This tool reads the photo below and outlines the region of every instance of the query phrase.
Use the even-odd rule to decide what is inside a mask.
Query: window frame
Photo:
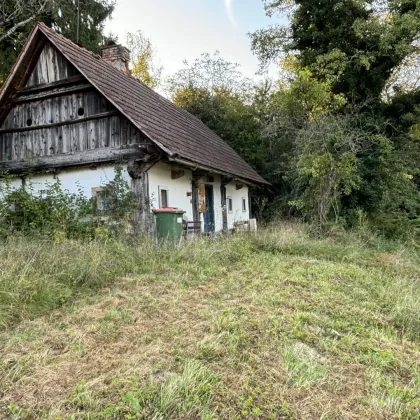
[[[111,211],[112,209],[109,207],[104,206],[105,201],[107,200],[102,197],[101,198],[101,193],[105,192],[107,188],[101,187],[92,187],[91,189],[91,193],[92,197],[95,201],[96,205],[96,209],[94,210],[104,213]]]
[[[159,208],[162,208],[169,207],[169,189],[167,186],[163,186],[159,185],[158,190],[158,204]],[[161,192],[164,191],[166,192],[166,206],[163,206],[162,200],[162,196]]]
[[[232,214],[233,212],[233,200],[232,196],[228,196],[226,197],[227,205],[227,209],[229,214]]]
[[[242,197],[242,212],[245,213],[249,210],[248,209],[247,201],[246,197]]]

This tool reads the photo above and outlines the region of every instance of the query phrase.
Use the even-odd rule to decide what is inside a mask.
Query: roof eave
[[[210,172],[215,173],[232,178],[232,179],[243,183],[247,185],[256,187],[264,184],[271,185],[262,178],[261,183],[255,180],[251,180],[237,176],[237,175],[206,166],[204,165],[177,157],[168,157],[169,161],[197,169],[201,169]]]

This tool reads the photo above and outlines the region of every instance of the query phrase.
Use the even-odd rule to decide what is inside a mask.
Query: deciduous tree
[[[186,60],[184,62],[184,68],[175,73],[174,75],[168,78],[166,85],[166,89],[171,97],[179,91],[186,88],[203,89],[210,93],[211,95],[219,91],[230,93],[244,94],[249,91],[252,86],[252,82],[248,79],[244,77],[240,70],[240,65],[223,59],[218,51],[213,54],[205,53],[191,63]]]
[[[141,31],[137,31],[136,33],[127,33],[127,46],[131,52],[131,68],[132,76],[140,80],[148,86],[152,88],[157,88],[161,82],[163,67],[158,62],[155,51],[149,38],[145,37]]]
[[[349,101],[363,102],[367,99],[380,98],[384,88],[393,70],[403,63],[418,48],[414,42],[420,33],[420,2],[412,0],[392,1],[376,3],[371,0],[323,0],[315,2],[311,0],[263,0],[268,14],[272,16],[288,10],[290,14],[290,24],[285,26],[276,25],[256,32],[251,35],[253,51],[260,56],[263,63],[276,59],[282,54],[294,52],[301,67],[308,67],[319,80],[333,80],[333,93],[344,93]]]

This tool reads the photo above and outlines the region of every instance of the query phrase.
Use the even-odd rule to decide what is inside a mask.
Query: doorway
[[[208,233],[215,231],[214,208],[214,191],[212,185],[205,185],[205,203],[204,224],[204,232]]]

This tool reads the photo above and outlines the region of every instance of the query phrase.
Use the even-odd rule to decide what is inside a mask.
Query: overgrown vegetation
[[[124,176],[122,167],[118,165],[114,169],[115,174],[114,178],[102,186],[93,199],[86,199],[82,186],[78,185],[78,193],[72,193],[63,189],[59,177],[55,181],[37,185],[30,176],[23,180],[6,175],[1,178],[0,187],[0,237],[8,237],[16,234],[26,236],[42,236],[59,240],[63,238],[71,238],[88,239],[97,236],[105,236],[126,234],[132,231],[131,220],[138,201]]]
[[[415,245],[392,242],[359,231],[351,233],[336,229],[322,239],[316,239],[307,226],[283,223],[256,233],[197,239],[175,247],[164,244],[158,248],[148,240],[97,239],[89,242],[66,239],[46,242],[37,238],[10,237],[0,245],[0,389],[1,418],[20,419],[204,418],[263,418],[416,419],[420,411],[420,290],[419,286],[420,262]]]
[[[320,1],[263,0],[267,14],[273,18],[273,25],[250,34],[253,52],[259,56],[263,71],[271,62],[279,66],[278,80],[257,83],[243,78],[237,65],[206,54],[169,78],[168,91],[175,103],[197,116],[231,145],[262,175],[274,186],[265,196],[266,201],[256,200],[253,207],[267,218],[297,216],[316,224],[322,229],[332,223],[351,228],[362,218],[371,229],[390,237],[417,237],[420,212],[419,177],[419,85],[412,68],[419,58],[420,4],[415,1],[326,0]],[[278,15],[286,24],[278,24]],[[261,202],[265,203],[264,209],[258,208]],[[401,74],[412,75],[407,80]]]

